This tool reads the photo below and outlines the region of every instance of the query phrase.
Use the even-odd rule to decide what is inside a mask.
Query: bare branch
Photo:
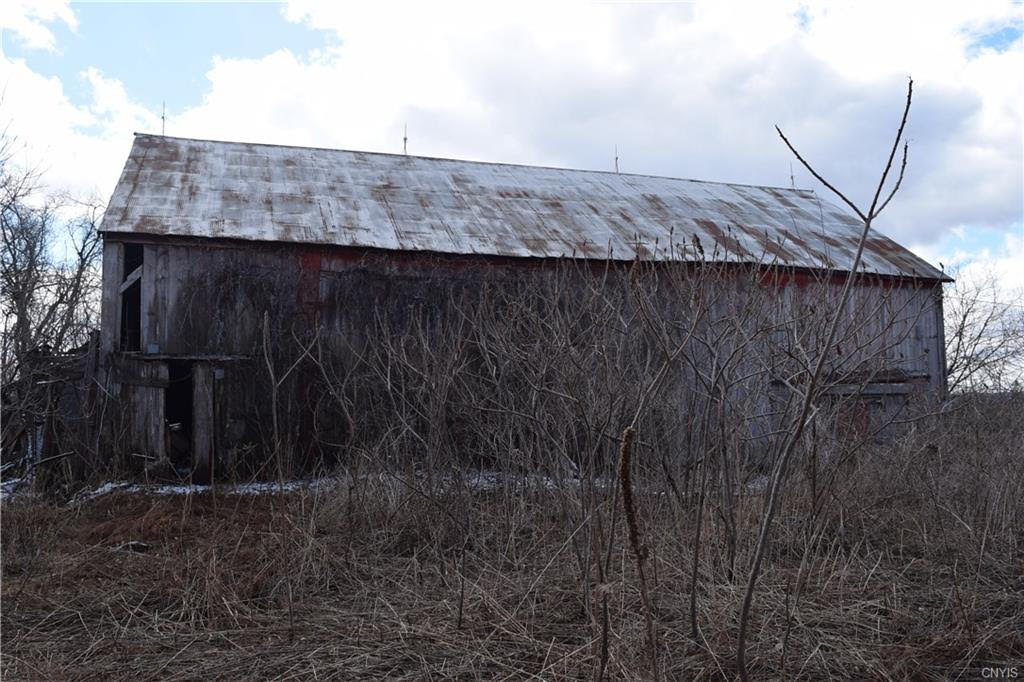
[[[869,220],[855,204],[817,172],[800,154],[789,141],[778,125],[775,128],[781,138],[788,148],[805,168],[822,184],[831,191],[857,214],[864,221]]]
[[[881,209],[875,210],[878,203],[903,135],[911,106],[913,89],[913,80],[909,78],[906,101],[898,131],[888,158],[886,166],[883,172],[868,212],[869,219],[873,219]],[[901,182],[906,163],[906,145],[904,145],[904,160],[901,168],[899,181]],[[886,205],[898,187],[899,182],[885,202]]]
[[[901,185],[904,175],[907,163],[908,151],[908,146],[905,142],[904,146],[901,165],[899,175],[895,184],[888,196],[877,209],[874,214],[877,217],[886,207],[897,192]]]

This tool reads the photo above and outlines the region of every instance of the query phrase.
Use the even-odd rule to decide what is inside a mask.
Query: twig
[[[647,630],[647,642],[652,678],[656,682],[660,679],[657,655],[657,642],[655,624],[644,569],[647,552],[641,541],[631,478],[631,453],[635,437],[635,429],[630,426],[625,429],[622,436],[619,465],[619,479],[621,484],[623,504],[628,531],[628,536],[637,567]]]

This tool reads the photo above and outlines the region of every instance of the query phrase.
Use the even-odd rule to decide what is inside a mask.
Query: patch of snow
[[[313,480],[287,481],[282,483],[276,482],[253,482],[245,484],[240,484],[228,487],[225,494],[233,495],[274,493],[280,491],[288,492],[301,489],[318,488],[330,483],[332,479],[317,479]]]
[[[78,492],[71,500],[71,504],[76,505],[92,500],[118,490],[126,490],[132,488],[132,483],[125,481],[120,481],[116,482],[108,482],[103,484],[98,488],[94,490],[83,490]]]
[[[1,481],[0,482],[0,500],[5,500],[15,495],[18,490],[28,480],[18,477],[20,478],[11,478]]]
[[[583,485],[584,479],[575,475],[571,475],[558,478],[543,474],[519,474],[488,470],[479,470],[464,475],[462,479],[466,486],[474,490],[483,491],[490,491],[499,489],[505,486],[544,490],[561,490],[567,488],[577,488]],[[601,490],[616,484],[614,480],[610,481],[603,477],[598,477],[593,480],[593,485]],[[446,475],[445,480],[450,481],[451,477]]]
[[[252,482],[244,484],[205,485],[195,484],[141,484],[124,481],[107,482],[93,490],[80,491],[72,500],[72,504],[80,504],[116,492],[160,496],[197,495],[215,491],[227,495],[255,495],[273,493],[281,491],[286,492],[322,486],[328,479],[321,480],[297,480],[282,482]]]
[[[329,490],[351,479],[346,476],[316,479],[292,480],[281,482],[268,481],[233,484],[202,485],[196,484],[146,484],[127,481],[114,481],[106,482],[94,489],[80,491],[71,501],[71,505],[79,505],[115,492],[155,496],[197,495],[214,492],[223,495],[259,495],[302,490]],[[472,491],[485,492],[500,490],[506,487],[525,490],[558,490],[578,488],[584,486],[584,479],[574,476],[556,477],[533,473],[509,473],[491,470],[478,470],[461,474],[443,473],[437,477],[443,487],[464,486]],[[595,478],[592,484],[601,489],[606,489],[616,484],[615,479]],[[361,479],[379,478],[383,482],[395,475],[373,473],[360,475]],[[417,471],[416,476],[417,484],[427,477],[425,473]],[[4,495],[8,494],[5,486]]]
[[[208,485],[188,484],[152,484],[150,485],[142,485],[136,486],[132,492],[139,492],[162,496],[200,494],[212,491],[212,486]]]
[[[748,482],[746,487],[749,492],[759,492],[767,490],[771,482],[770,476],[760,475],[751,478]]]

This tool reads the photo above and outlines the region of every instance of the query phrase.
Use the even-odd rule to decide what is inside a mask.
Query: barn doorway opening
[[[194,400],[192,362],[171,359],[168,363],[168,386],[166,390],[164,404],[165,408],[166,450],[168,457],[178,474],[184,476],[190,473],[192,462],[193,407]]]
[[[121,339],[120,347],[124,351],[139,351],[141,339],[141,287],[139,282],[135,282],[122,294]]]
[[[124,277],[120,286],[121,305],[120,334],[120,350],[125,351],[139,351],[141,347],[141,305],[142,301],[141,286],[143,268],[144,250],[141,244],[124,244],[124,250],[123,271]]]

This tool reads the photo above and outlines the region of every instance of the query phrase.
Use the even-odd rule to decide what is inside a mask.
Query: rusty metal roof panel
[[[105,232],[354,246],[394,250],[521,257],[562,257],[669,260],[695,258],[695,239],[708,257],[735,262],[771,261],[786,266],[849,268],[861,227],[860,220],[808,190],[738,185],[638,175],[485,163],[350,151],[210,141],[138,134],[101,226]],[[865,270],[879,274],[943,279],[943,273],[886,237],[872,231],[863,258]]]

